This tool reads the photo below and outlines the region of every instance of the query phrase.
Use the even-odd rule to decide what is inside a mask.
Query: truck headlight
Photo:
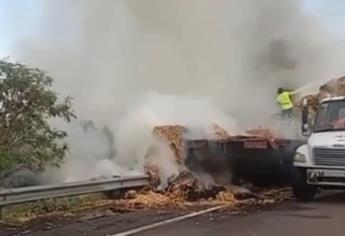
[[[295,153],[294,157],[294,161],[297,162],[305,162],[306,161],[305,156],[306,155],[296,152],[298,153]]]

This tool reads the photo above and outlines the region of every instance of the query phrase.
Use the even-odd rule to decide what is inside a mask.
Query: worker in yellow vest
[[[278,90],[277,101],[280,107],[282,116],[284,118],[292,118],[293,112],[293,103],[291,98],[294,94],[294,92],[284,90],[283,88],[279,88]]]

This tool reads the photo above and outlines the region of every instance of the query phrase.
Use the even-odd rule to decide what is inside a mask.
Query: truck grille
[[[314,147],[313,152],[314,161],[316,165],[335,166],[345,166],[345,149],[340,149],[320,148],[315,148]]]

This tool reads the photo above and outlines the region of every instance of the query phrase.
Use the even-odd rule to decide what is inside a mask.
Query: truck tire
[[[313,200],[317,192],[317,187],[312,185],[307,184],[306,174],[306,170],[303,168],[298,168],[294,167],[292,173],[292,187],[293,193],[297,200],[303,202],[309,202]]]

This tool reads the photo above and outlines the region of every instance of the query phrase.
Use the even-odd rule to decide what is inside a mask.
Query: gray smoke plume
[[[115,134],[116,148],[122,159],[141,159],[150,142],[146,143],[152,127],[158,124],[177,123],[186,125],[193,124],[192,117],[204,135],[211,120],[217,121],[228,128],[229,132],[236,132],[245,126],[254,126],[267,120],[277,109],[275,102],[276,89],[280,86],[296,89],[311,81],[332,78],[344,72],[343,62],[344,57],[339,49],[339,42],[315,19],[303,11],[301,1],[297,0],[156,0],[101,0],[61,0],[57,1],[37,0],[41,13],[32,32],[25,37],[20,38],[15,42],[11,55],[17,59],[48,70],[56,81],[56,88],[63,94],[70,94],[74,97],[75,108],[80,118],[92,120],[101,125],[107,125]],[[88,148],[93,147],[88,142]]]

